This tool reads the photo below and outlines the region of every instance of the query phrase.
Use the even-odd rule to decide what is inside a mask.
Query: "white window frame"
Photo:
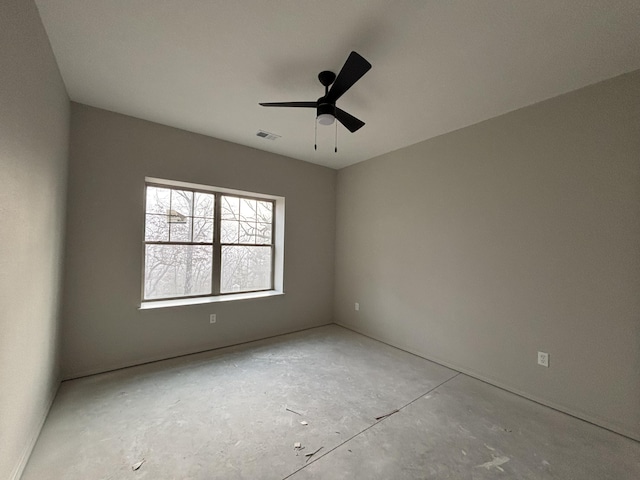
[[[194,304],[265,297],[284,293],[284,241],[285,197],[279,196],[184,182],[150,177],[146,177],[144,186],[143,217],[142,265],[141,288],[141,309]],[[148,242],[145,237],[146,223],[146,194],[147,186],[154,186],[162,188],[177,189],[215,194],[214,227],[214,241],[203,245],[213,245],[212,262],[212,294],[145,299],[145,248],[147,244],[177,244],[172,242]],[[232,196],[272,202],[273,208],[271,255],[271,288],[263,290],[221,293],[220,288],[221,278],[221,249],[222,245],[220,237],[221,207],[220,199],[222,195]],[[203,243],[190,242],[184,244],[202,245]]]

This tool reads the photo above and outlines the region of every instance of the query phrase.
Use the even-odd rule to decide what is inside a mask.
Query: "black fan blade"
[[[339,121],[352,133],[356,131],[366,124],[365,123],[352,115],[339,108],[335,108],[335,118]]]
[[[259,105],[267,107],[292,107],[313,108],[317,108],[317,102],[272,102],[270,103],[259,103]]]
[[[352,51],[345,63],[328,93],[326,97],[329,102],[333,103],[358,81],[361,77],[371,69],[371,64],[356,52]]]

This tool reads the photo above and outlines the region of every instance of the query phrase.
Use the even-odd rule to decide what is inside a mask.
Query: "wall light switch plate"
[[[549,367],[549,354],[544,352],[538,352],[538,364],[545,367]]]
[[[210,323],[212,324],[216,323],[217,319],[216,318],[216,314],[210,314]]]
[[[355,311],[359,311],[360,307],[359,303],[355,303]]]

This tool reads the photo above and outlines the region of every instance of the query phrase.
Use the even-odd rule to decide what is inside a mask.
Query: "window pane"
[[[229,220],[221,220],[221,243],[238,243],[238,222]]]
[[[145,245],[145,274],[144,299],[152,299],[211,294],[212,255],[212,246],[186,245]]]
[[[256,221],[257,213],[257,201],[248,199],[241,199],[240,206],[240,212],[241,220],[246,221]]]
[[[191,225],[193,220],[192,217],[181,217],[178,221],[176,216],[170,216],[169,224],[170,228],[170,242],[191,242]]]
[[[256,227],[256,244],[272,244],[272,225],[264,223],[258,223]]]
[[[145,241],[169,241],[169,225],[167,222],[167,214],[146,214],[145,231]]]
[[[179,190],[175,190],[171,189],[171,205],[172,215],[191,216],[192,214],[193,196],[193,192],[189,191]]]
[[[252,222],[239,222],[239,243],[248,243],[255,244],[255,234],[256,224]]]
[[[257,218],[258,222],[267,223],[272,223],[273,214],[272,209],[273,204],[270,202],[257,201]]]
[[[199,217],[213,218],[214,212],[214,195],[200,192],[195,192],[194,199],[194,216]]]
[[[170,207],[170,189],[151,186],[147,186],[146,193],[146,212],[148,213],[167,214]]]
[[[224,194],[221,198],[221,219],[234,220],[239,220],[239,216],[240,210],[239,203],[240,199],[236,197],[224,196]]]
[[[226,293],[270,289],[271,287],[271,247],[255,246],[222,246],[221,293]]]
[[[193,218],[193,242],[213,243],[213,230],[214,226],[213,222],[213,218]]]

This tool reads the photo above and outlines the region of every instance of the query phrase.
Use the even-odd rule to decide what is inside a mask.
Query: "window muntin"
[[[273,200],[216,192],[146,183],[146,190],[143,296],[143,301],[171,299],[273,290],[275,245],[274,240],[275,204]]]

